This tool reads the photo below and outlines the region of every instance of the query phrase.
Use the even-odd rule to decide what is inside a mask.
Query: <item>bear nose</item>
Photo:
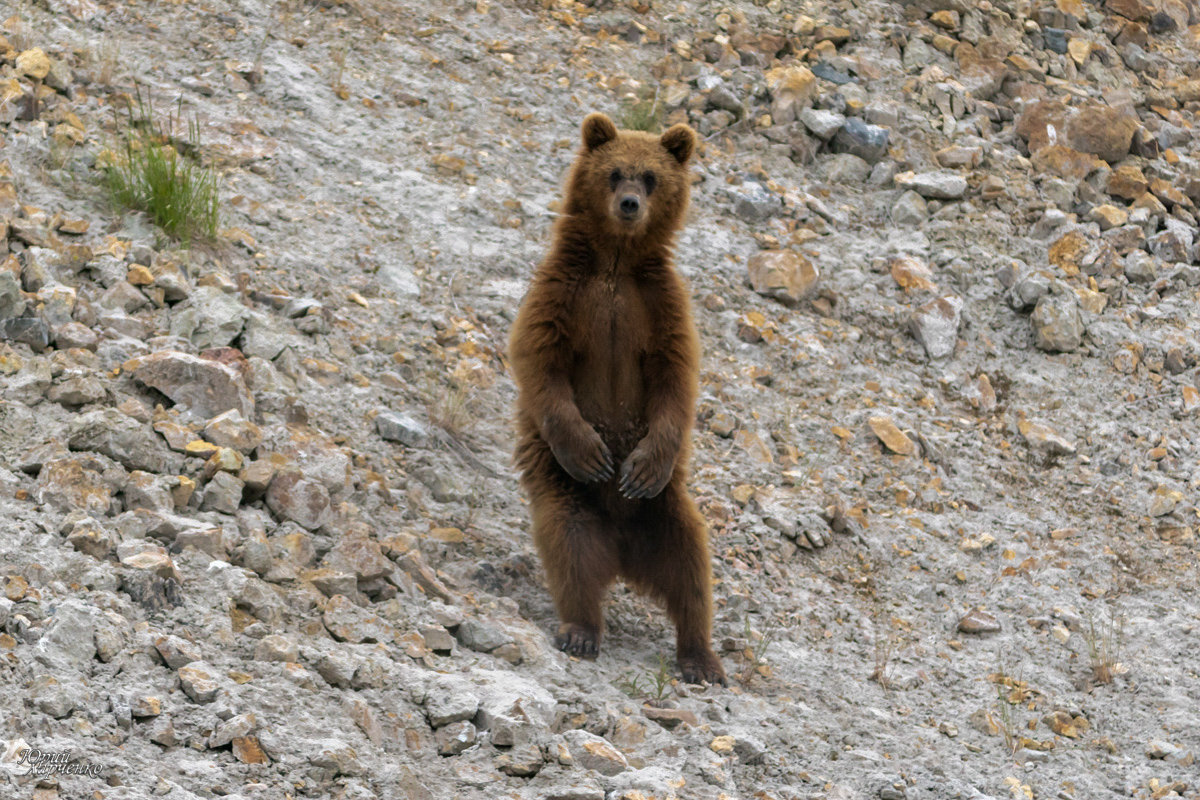
[[[619,207],[623,214],[631,216],[637,213],[640,207],[640,203],[638,199],[635,195],[627,195],[621,199]]]

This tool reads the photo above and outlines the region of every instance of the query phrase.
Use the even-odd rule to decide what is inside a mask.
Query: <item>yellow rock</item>
[[[951,10],[940,10],[933,13],[929,18],[931,23],[936,26],[948,30],[953,30],[957,28],[959,24],[959,16],[958,12]]]
[[[1190,385],[1184,385],[1181,391],[1182,401],[1182,407],[1185,412],[1192,412],[1200,407],[1200,392],[1194,387]]]
[[[1088,242],[1085,236],[1077,231],[1073,231],[1056,240],[1049,248],[1048,257],[1050,263],[1069,275],[1078,274],[1080,261],[1088,248]]]
[[[132,264],[127,273],[127,281],[134,286],[146,286],[153,284],[154,278],[150,271],[146,266],[138,264]]]
[[[464,542],[465,537],[463,531],[455,527],[435,527],[430,530],[430,537],[442,542],[455,544]]]
[[[170,491],[173,503],[177,510],[181,510],[185,508],[190,500],[196,489],[196,483],[192,478],[185,476],[177,476],[177,483]]]
[[[753,497],[756,491],[754,486],[747,484],[740,484],[732,489],[731,494],[733,499],[738,505],[743,507],[747,505]]]
[[[932,39],[933,46],[939,51],[948,55],[952,54],[955,50],[959,43],[957,40],[950,36],[943,34],[936,34]]]
[[[50,60],[41,48],[32,48],[21,53],[17,56],[15,64],[17,72],[34,79],[41,80],[49,73],[51,67]]]
[[[1123,225],[1128,221],[1128,213],[1123,209],[1108,203],[1096,206],[1090,211],[1088,217],[1098,222],[1102,230],[1106,230]]]
[[[1081,38],[1071,38],[1067,44],[1068,53],[1078,66],[1082,66],[1086,61],[1090,55],[1092,48],[1091,42]]]
[[[194,440],[187,443],[184,450],[186,454],[207,459],[216,453],[218,449],[217,446],[202,440]]]
[[[893,258],[890,268],[891,276],[898,286],[907,291],[914,289],[934,290],[935,286],[931,279],[932,272],[928,265],[916,258],[908,256]]]
[[[726,735],[715,737],[709,744],[710,749],[717,753],[723,754],[732,752],[736,741],[733,736]]]
[[[872,430],[888,449],[899,455],[913,455],[916,451],[915,445],[896,425],[890,417],[882,416],[869,417],[868,423]]]
[[[1076,287],[1075,291],[1079,299],[1082,308],[1092,314],[1098,314],[1102,313],[1107,304],[1108,298],[1104,293],[1081,287]]]

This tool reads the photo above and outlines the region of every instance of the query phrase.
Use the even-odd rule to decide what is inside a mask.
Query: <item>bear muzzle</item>
[[[646,218],[647,204],[644,192],[639,190],[635,183],[631,181],[628,186],[618,188],[613,197],[611,209],[613,215],[618,223],[632,228],[637,227]]]

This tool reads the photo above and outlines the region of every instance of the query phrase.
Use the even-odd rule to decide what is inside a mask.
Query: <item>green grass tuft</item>
[[[193,119],[188,125],[188,138],[182,141],[172,139],[172,132],[180,127],[182,113],[179,107],[174,115],[168,114],[164,120],[156,118],[150,103],[144,102],[139,89],[136,101],[128,110],[123,151],[116,154],[109,165],[104,167],[106,184],[115,204],[144,212],[167,234],[188,244],[192,238],[216,239],[219,217],[218,179],[214,170],[202,166],[180,150],[195,152],[199,142],[199,124]]]
[[[663,108],[658,101],[658,95],[657,90],[652,97],[630,97],[623,105],[620,126],[625,129],[656,133],[660,131],[662,127]]]

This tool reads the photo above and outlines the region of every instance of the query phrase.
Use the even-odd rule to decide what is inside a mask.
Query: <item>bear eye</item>
[[[643,183],[645,187],[646,194],[648,195],[652,193],[656,185],[656,176],[651,172],[646,172],[642,177]]]
[[[618,184],[621,181],[622,177],[620,170],[614,169],[610,174],[609,178],[610,186],[611,188],[615,189]]]

